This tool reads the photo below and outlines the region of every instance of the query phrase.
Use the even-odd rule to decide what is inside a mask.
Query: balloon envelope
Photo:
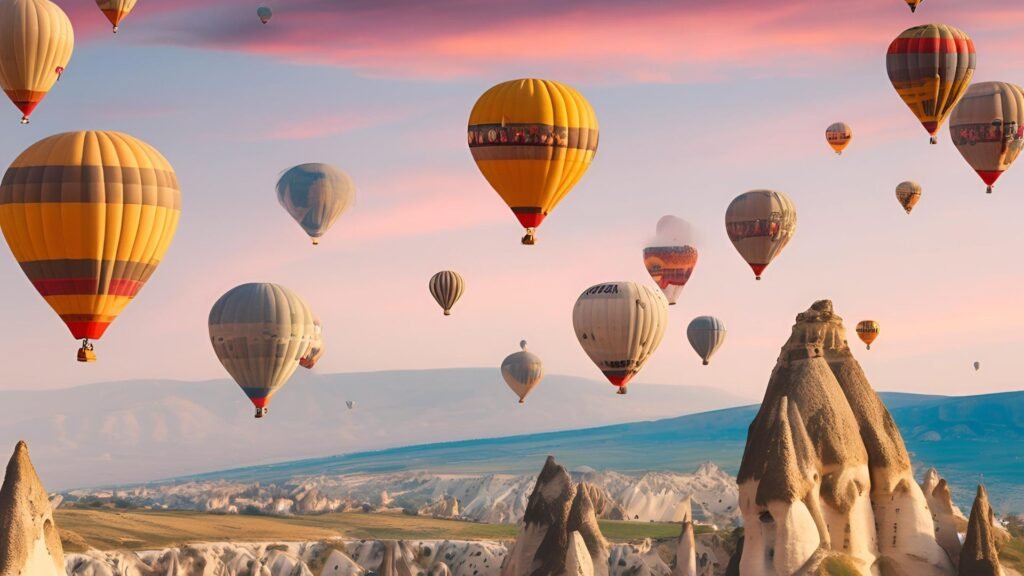
[[[878,336],[880,332],[880,326],[878,322],[871,320],[865,320],[858,323],[856,327],[856,331],[860,339],[867,345],[867,349],[869,350],[872,343]]]
[[[70,61],[74,46],[74,35],[71,22],[58,5],[48,0],[5,0],[0,3],[0,86],[23,115],[22,123],[27,125],[29,117],[57,80]]]
[[[897,185],[895,193],[898,201],[908,215],[912,210],[922,195],[922,188],[919,183],[912,181],[905,181]]]
[[[314,327],[313,340],[308,352],[299,361],[301,367],[308,369],[312,369],[323,355],[324,347],[322,337],[322,326],[318,318],[314,318]]]
[[[308,163],[293,167],[282,174],[276,186],[278,201],[312,239],[314,244],[318,244],[319,240],[341,215],[351,206],[355,199],[355,187],[350,177],[342,171],[330,165],[321,163]]]
[[[641,369],[660,344],[667,324],[668,314],[668,302],[660,292],[632,282],[609,282],[590,287],[580,295],[573,309],[573,324],[578,339],[585,352],[613,385],[619,388],[618,393],[625,394],[625,388],[629,382]]]
[[[315,340],[314,316],[308,305],[296,293],[281,285],[269,283],[247,283],[229,290],[213,306],[209,315],[209,331],[211,343],[219,360],[256,407],[256,418],[263,416],[272,397],[288,380],[299,365],[299,360],[308,353]]]
[[[101,338],[108,327],[140,291],[161,262],[175,234],[181,209],[181,196],[174,170],[166,159],[152,146],[125,133],[102,131],[81,131],[56,134],[31,145],[12,162],[0,184],[0,227],[13,254],[31,283],[67,326],[74,338],[88,341]],[[83,351],[92,346],[83,341]]]
[[[96,0],[97,5],[113,26],[113,32],[116,33],[120,22],[129,14],[136,4],[138,0]]]
[[[264,6],[260,6],[257,10],[257,14],[261,22],[265,25],[272,17],[272,11],[270,7]]]
[[[652,246],[643,249],[644,264],[648,272],[665,295],[669,304],[674,305],[677,301],[684,287],[688,281],[697,263],[698,257],[697,250],[688,246]]]
[[[687,328],[687,338],[692,347],[702,359],[704,365],[708,365],[711,358],[717,350],[724,343],[727,331],[723,322],[714,316],[699,316],[691,321]]]
[[[543,363],[538,356],[528,351],[525,340],[520,343],[521,350],[506,357],[501,364],[501,373],[506,383],[519,398],[519,403],[523,403],[530,391],[539,384],[544,375]]]
[[[584,97],[574,89],[558,82],[538,79],[519,79],[498,84],[487,91],[478,99],[471,112],[468,125],[468,143],[475,162],[484,176],[513,212],[528,234],[523,239],[523,244],[533,244],[535,230],[555,207],[573,188],[589,167],[598,146],[598,122],[593,109]]]
[[[978,371],[980,368],[980,362],[975,361],[973,364],[975,370]]]
[[[826,139],[831,148],[838,154],[842,153],[852,139],[852,129],[846,124],[842,122],[838,122],[830,125],[826,130]]]
[[[450,315],[452,308],[462,296],[465,288],[465,283],[461,275],[453,271],[446,271],[437,272],[430,280],[429,285],[429,289],[433,297],[438,304],[444,311],[444,315]]]
[[[1024,90],[1018,85],[1002,82],[982,82],[971,86],[953,111],[950,120],[950,130],[952,141],[962,156],[988,186],[987,191],[991,192],[995,181],[1009,168],[1019,155],[1024,144]]]
[[[755,273],[755,277],[759,280],[763,271],[785,247],[795,233],[797,221],[797,214],[794,204],[784,193],[770,190],[753,190],[740,195],[731,202],[726,212],[725,220],[727,233],[735,248]]]
[[[924,0],[905,0],[906,3],[909,7],[912,12],[916,12],[916,10],[917,6]]]
[[[931,136],[931,144],[937,143],[937,131],[967,89],[976,66],[976,56],[974,44],[968,36],[957,28],[942,24],[928,24],[907,29],[891,42],[887,53],[886,62],[888,76],[894,88]]]

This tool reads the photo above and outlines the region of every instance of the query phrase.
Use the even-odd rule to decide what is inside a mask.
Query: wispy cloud
[[[401,111],[363,111],[329,115],[316,115],[312,117],[289,121],[279,122],[257,136],[256,140],[275,140],[290,141],[314,139],[334,136],[368,128],[393,124],[410,118],[412,114],[405,108]]]

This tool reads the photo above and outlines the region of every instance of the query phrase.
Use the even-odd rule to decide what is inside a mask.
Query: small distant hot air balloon
[[[952,140],[958,151],[988,186],[986,191],[991,194],[994,183],[1016,160],[1024,146],[1024,90],[1018,85],[1002,82],[983,82],[970,86],[958,105],[953,109],[949,126]]]
[[[878,322],[871,320],[866,320],[858,323],[856,327],[856,331],[860,339],[867,345],[867,349],[871,350],[871,344],[878,336],[880,332],[880,326]]]
[[[976,66],[976,56],[974,44],[966,34],[954,27],[941,24],[928,24],[907,29],[891,42],[886,59],[887,74],[894,88],[931,136],[931,143],[936,144],[938,130],[967,89]]]
[[[536,228],[577,183],[589,167],[598,146],[598,122],[593,109],[583,96],[573,88],[550,80],[520,79],[498,84],[484,93],[473,106],[468,125],[468,143],[475,162],[486,179],[511,209],[527,232],[522,240],[523,244],[534,245]]]
[[[257,10],[257,14],[260,20],[263,24],[267,24],[272,17],[272,11],[270,7],[264,6],[260,6]]]
[[[913,181],[904,181],[897,185],[895,193],[897,199],[908,215],[910,214],[913,208],[921,197],[922,191],[921,185]]]
[[[522,404],[531,390],[539,384],[544,375],[543,363],[539,357],[527,350],[527,343],[524,339],[520,344],[521,350],[506,357],[501,364],[501,373],[506,383],[519,398],[519,403]]]
[[[350,177],[344,172],[330,165],[321,163],[308,163],[292,167],[283,173],[276,185],[278,201],[312,239],[314,245],[318,244],[319,240],[342,214],[352,205],[355,199],[355,187]]]
[[[846,124],[842,122],[838,122],[830,125],[825,132],[827,142],[837,155],[841,155],[843,150],[847,147],[852,138],[852,129]]]
[[[689,224],[683,219],[673,216],[664,216],[658,221],[656,238],[643,250],[644,264],[648,272],[665,295],[670,305],[674,305],[692,274],[698,259],[698,250],[689,243],[692,234]]]
[[[723,322],[714,316],[700,316],[693,319],[687,327],[687,337],[692,347],[703,360],[703,365],[708,365],[711,358],[717,350],[724,343],[727,331]]]
[[[348,409],[350,409],[350,410],[354,408],[354,402],[352,401],[346,401],[345,403]]]
[[[660,344],[664,334],[668,318],[668,304],[663,294],[648,287],[629,282],[609,282],[590,287],[580,295],[573,309],[573,324],[578,339],[585,352],[614,386],[618,387],[617,394],[625,394],[628,383],[641,369]]]
[[[976,372],[977,371],[980,369],[980,362],[976,361],[972,364]]]
[[[270,283],[247,283],[228,290],[212,307],[209,317],[209,331],[211,343],[219,360],[256,407],[255,418],[262,418],[273,395],[288,381],[299,365],[299,360],[307,354],[315,339],[314,315],[307,304],[294,292],[283,286]]]
[[[74,35],[71,22],[58,5],[48,0],[1,0],[0,5],[0,86],[23,115],[20,123],[28,124],[30,115],[52,87],[71,58],[74,45]]]
[[[764,270],[789,242],[795,232],[797,220],[795,205],[784,193],[768,190],[755,190],[744,193],[733,200],[728,207],[725,219],[728,236],[737,250],[754,272],[757,280],[761,280],[761,275]]]
[[[113,26],[113,33],[117,34],[120,21],[129,14],[136,4],[138,0],[96,0],[97,5]]]
[[[300,366],[307,369],[312,369],[323,355],[324,347],[322,337],[322,326],[318,318],[314,318],[314,327],[313,340],[308,352],[299,361]]]
[[[905,0],[906,3],[909,7],[912,12],[916,12],[917,5],[918,6],[924,0]]]
[[[461,297],[464,291],[465,285],[463,278],[457,272],[447,270],[439,272],[432,276],[429,283],[429,289],[434,299],[443,309],[446,316],[451,315],[451,309]]]
[[[141,290],[161,262],[173,238],[181,211],[181,195],[173,168],[165,158],[150,145],[124,133],[104,131],[81,131],[56,134],[31,145],[12,162],[0,184],[0,226],[13,255],[34,287],[65,323],[75,338],[83,341],[77,360],[85,362],[95,360],[93,344]]]

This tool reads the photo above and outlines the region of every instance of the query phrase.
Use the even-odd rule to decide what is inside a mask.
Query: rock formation
[[[1004,572],[999,562],[994,531],[994,515],[989,503],[987,493],[984,487],[979,484],[968,524],[966,536],[960,555],[959,576],[1004,576]]]
[[[761,408],[751,425],[738,477],[739,503],[746,529],[739,569],[740,576],[784,576],[846,570],[866,576],[879,573],[921,576],[951,576],[956,573],[950,552],[955,548],[946,536],[952,518],[933,516],[924,491],[914,480],[908,454],[894,420],[868,382],[848,345],[842,319],[833,312],[831,301],[821,300],[799,315],[771,376]],[[937,481],[931,498],[943,497]]]
[[[962,544],[957,534],[966,532],[967,526],[967,520],[959,509],[953,504],[950,489],[945,480],[941,478],[936,470],[932,468],[927,471],[921,486],[934,522],[936,540],[946,553],[954,564],[958,564]]]
[[[502,572],[503,576],[534,576],[563,574],[569,538],[567,527],[570,509],[576,491],[566,470],[555,462],[552,456],[548,457],[529,498],[523,521],[524,525],[518,535]]]
[[[684,516],[682,522],[682,530],[676,550],[675,565],[671,576],[698,576],[697,567],[696,548],[692,518],[692,513],[690,510],[689,499],[686,500],[684,510]]]
[[[596,576],[608,576],[609,545],[601,532],[597,521],[595,500],[600,503],[604,493],[595,486],[582,482],[576,486],[576,493],[571,506],[566,528],[567,532],[574,538],[581,540],[585,546],[584,550],[590,558],[585,562],[592,566],[590,573]],[[567,559],[566,573],[575,574],[570,569]],[[570,542],[570,551],[572,551],[573,542]]]
[[[0,576],[61,576],[65,574],[63,550],[47,494],[30,460],[27,444],[19,442],[16,446],[7,468],[0,494]]]

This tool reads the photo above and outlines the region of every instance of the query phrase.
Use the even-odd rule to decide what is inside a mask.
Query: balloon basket
[[[23,117],[20,122],[22,125],[26,125],[29,124],[29,119],[27,116],[23,116]]]
[[[526,235],[522,237],[521,243],[524,245],[533,245],[536,243],[535,232],[534,228],[528,228]]]
[[[709,365],[709,361],[708,360],[704,360],[702,363],[702,365],[706,366]]]
[[[451,311],[446,309],[443,314],[445,315],[443,316],[449,316],[451,315]]]
[[[621,386],[623,387],[619,387],[616,393],[616,394],[621,395],[625,395],[627,394],[627,390],[625,386]]]
[[[263,407],[265,408],[256,408],[255,415],[254,417],[258,419],[264,417],[267,413],[268,408]]]

